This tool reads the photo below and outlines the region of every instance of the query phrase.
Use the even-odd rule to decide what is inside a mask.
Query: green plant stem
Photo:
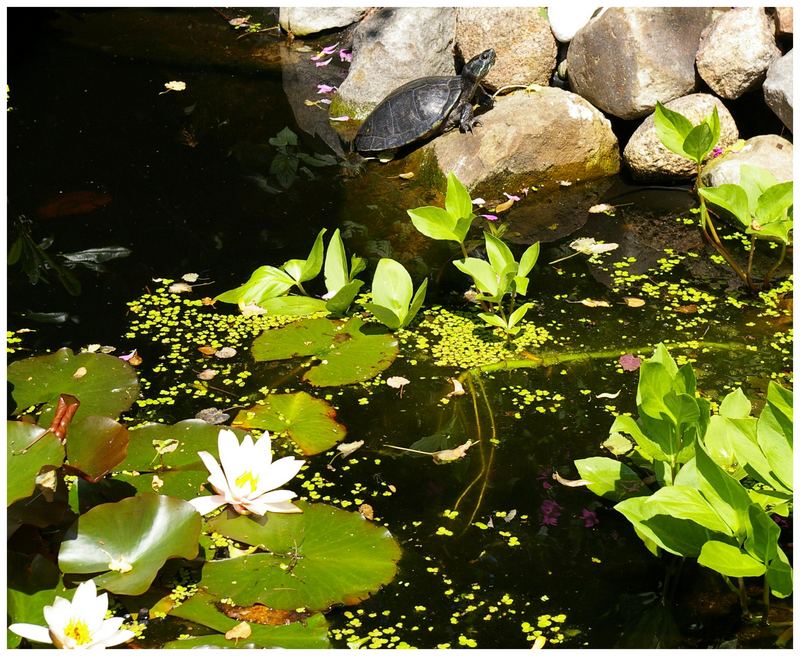
[[[463,257],[465,260],[469,257],[468,254],[467,250],[464,243],[462,242],[458,242],[462,252]]]
[[[763,598],[764,610],[761,623],[765,625],[769,623],[770,601],[770,589],[765,575],[764,579]]]
[[[740,593],[730,580],[728,576],[722,574],[722,578],[724,582],[731,592],[738,595]]]
[[[701,217],[701,224],[705,238],[724,259],[745,284],[752,290],[752,286],[748,283],[748,276],[742,270],[721,242],[719,238],[706,206],[704,198],[700,195]]]
[[[746,283],[748,287],[753,288],[752,275],[752,267],[755,251],[755,237],[751,236],[750,244],[749,248],[746,275],[747,276]]]
[[[772,276],[782,264],[784,260],[787,248],[787,244],[783,241],[781,244],[781,251],[777,262],[767,273],[764,278],[762,282],[761,289],[766,289]]]
[[[748,604],[748,600],[743,577],[738,577],[737,581],[738,583],[738,592],[743,615],[746,619],[750,617],[749,607]]]
[[[310,296],[306,290],[304,288],[301,282],[296,280],[295,284],[303,295],[308,296]]]

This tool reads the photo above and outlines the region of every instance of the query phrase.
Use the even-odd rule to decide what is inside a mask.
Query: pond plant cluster
[[[429,277],[417,282],[399,260],[380,256],[375,266],[346,248],[343,228],[319,230],[306,257],[261,265],[238,287],[202,298],[198,274],[154,280],[154,286],[128,304],[127,355],[98,344],[23,358],[27,330],[8,333],[13,408],[7,424],[8,646],[211,648],[452,648],[592,646],[586,618],[575,619],[551,579],[534,591],[504,588],[494,580],[498,561],[508,568],[542,567],[574,537],[616,526],[613,546],[593,546],[589,567],[603,568],[628,541],[666,577],[646,614],[657,618],[686,586],[686,572],[699,573],[692,592],[731,599],[738,628],[758,629],[779,647],[790,643],[793,581],[789,534],[793,515],[793,474],[791,278],[780,274],[793,231],[793,185],[756,166],[743,166],[739,183],[703,187],[700,167],[719,144],[720,124],[716,109],[697,124],[658,103],[654,114],[658,138],[667,149],[697,165],[697,209],[677,220],[698,230],[742,284],[740,291],[694,284],[688,271],[705,254],[665,249],[653,267],[635,269],[636,257],[609,259],[619,245],[583,237],[550,251],[549,274],[562,283],[555,294],[542,288],[541,243],[517,247],[497,216],[475,214],[480,203],[450,171],[441,204],[406,209],[412,229],[456,253],[428,268],[460,276],[464,297],[444,305],[427,303]],[[330,166],[330,160],[298,152],[296,135],[286,128],[271,143],[278,151],[269,173],[287,190],[299,165]],[[600,439],[583,448],[568,440],[590,413],[606,422]],[[587,266],[609,278],[607,300],[588,297]],[[526,441],[542,439],[551,453],[548,463],[526,461]],[[511,458],[527,469],[522,479],[506,482],[497,462]],[[744,372],[741,382],[713,375],[715,356]],[[517,490],[513,509],[496,505],[492,497],[505,483]],[[560,425],[563,435],[543,437],[536,432],[542,416]],[[389,444],[386,426],[395,422],[409,434],[408,442]],[[706,340],[712,317],[731,327],[718,341]],[[413,506],[446,497],[448,505],[429,509],[433,525]],[[757,246],[773,259],[760,276],[753,272]],[[426,433],[421,407],[436,415],[437,430]],[[423,467],[436,470],[426,488],[413,477]],[[21,228],[12,256],[33,244]],[[621,391],[598,393],[587,380],[599,380]],[[535,387],[515,373],[543,373]],[[543,499],[537,508],[526,494],[534,486]],[[470,564],[456,573],[446,566],[456,559]],[[598,367],[601,376],[586,377],[585,366]]]

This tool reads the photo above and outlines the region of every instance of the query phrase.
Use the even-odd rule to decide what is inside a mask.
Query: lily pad
[[[82,403],[75,416],[101,415],[115,418],[131,407],[140,392],[135,370],[120,358],[98,353],[83,353],[76,355],[68,348],[63,348],[54,353],[13,362],[8,368],[8,380],[15,386],[12,395],[17,404],[15,412],[19,413],[26,408],[43,403],[55,404],[60,395],[69,394],[78,398]]]
[[[126,458],[116,469],[120,471],[151,472],[164,472],[168,470],[195,470],[207,473],[207,469],[198,456],[198,451],[206,451],[216,456],[220,427],[197,419],[189,419],[170,425],[154,423],[148,424],[129,432],[129,444]],[[246,431],[233,429],[240,441]]]
[[[146,592],[161,567],[170,558],[195,558],[198,552],[198,542],[202,521],[200,516],[190,504],[179,499],[151,494],[141,494],[118,502],[98,505],[80,517],[71,527],[59,553],[59,566],[64,573],[83,574],[106,572],[95,578],[96,585],[117,594],[136,595]]]
[[[352,318],[347,321],[319,318],[298,321],[286,326],[264,332],[253,343],[252,352],[256,361],[273,361],[313,355],[321,360],[309,369],[302,378],[315,386],[327,387],[350,384],[371,379],[392,364],[398,352],[398,342],[393,335],[385,333],[368,334],[361,319]]]
[[[192,499],[204,494],[203,487],[207,481],[209,473],[207,469],[201,470],[183,470],[137,473],[116,473],[113,479],[129,484],[139,493],[154,493],[186,500]]]
[[[66,442],[67,455],[69,467],[85,476],[90,482],[96,482],[125,459],[129,440],[128,429],[109,417],[99,416],[81,416],[70,424]]]
[[[346,427],[336,421],[336,410],[324,400],[315,398],[304,392],[299,392],[294,394],[271,394],[262,402],[239,412],[233,421],[233,425],[245,429],[255,428],[273,431],[285,431],[307,456],[326,451],[346,436],[347,432]]]
[[[277,609],[305,608],[309,610],[325,610],[336,604],[355,604],[366,598],[394,578],[401,551],[397,542],[386,529],[369,522],[358,513],[351,513],[327,505],[298,503],[304,512],[297,514],[271,514],[258,520],[245,516],[232,517],[230,512],[220,515],[209,522],[212,529],[235,540],[267,549],[271,553],[257,553],[206,564],[200,586],[217,599],[229,597],[238,605],[264,604]]]
[[[34,491],[36,484],[35,479],[44,466],[60,467],[65,457],[64,446],[55,435],[34,424],[12,421],[7,421],[7,505],[30,496]]]
[[[224,635],[205,636],[168,643],[165,648],[192,648],[199,645],[228,648],[266,648],[305,649],[326,648],[330,646],[327,634],[328,624],[323,614],[315,614],[301,622],[296,622],[281,626],[266,626],[250,622],[251,635],[246,639],[235,641],[225,639]],[[214,597],[200,590],[190,599],[170,611],[170,615],[209,627],[221,633],[226,633],[239,623],[239,620],[232,619],[221,612],[214,605],[216,601]]]

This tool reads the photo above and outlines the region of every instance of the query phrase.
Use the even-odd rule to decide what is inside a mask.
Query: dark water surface
[[[463,281],[447,262],[456,255],[440,244],[432,245],[411,230],[404,210],[432,200],[421,185],[392,178],[403,169],[369,164],[353,178],[346,167],[315,168],[313,180],[301,173],[290,189],[275,195],[264,190],[272,154],[267,140],[287,126],[299,135],[304,152],[330,153],[331,131],[311,137],[299,92],[316,101],[314,82],[297,81],[280,62],[306,61],[295,69],[308,72],[308,57],[334,39],[322,39],[299,56],[270,34],[240,38],[213,10],[10,11],[9,16],[9,217],[30,217],[34,239],[53,238],[52,253],[115,245],[132,249],[131,257],[108,263],[104,275],[77,269],[84,293],[69,297],[56,281],[31,287],[16,268],[9,273],[9,328],[33,328],[14,358],[67,346],[76,350],[92,342],[141,349],[149,366],[163,353],[157,344],[123,338],[131,319],[126,303],[158,285],[151,280],[194,272],[213,282],[193,296],[212,296],[243,282],[256,267],[305,256],[318,229],[342,227],[348,249],[370,257],[392,256],[407,265],[415,280],[431,275],[429,302],[464,311]],[[365,498],[404,547],[397,580],[356,608],[330,612],[335,647],[357,639],[376,647],[375,636],[417,647],[527,647],[525,622],[566,646],[715,646],[736,636],[738,617],[735,601],[709,572],[686,563],[670,618],[657,602],[665,578],[665,566],[647,552],[625,519],[587,491],[557,486],[549,476],[555,468],[568,478],[577,478],[571,460],[601,454],[615,412],[635,411],[636,374],[621,372],[615,356],[546,368],[501,372],[483,378],[471,395],[441,404],[457,366],[439,366],[411,339],[403,357],[386,374],[412,379],[401,399],[396,389],[347,388],[334,402],[352,440],[366,440],[353,467],[327,469],[328,456],[313,457],[309,468],[331,481],[335,503]],[[690,351],[703,393],[716,400],[741,383],[749,395],[762,395],[771,373],[789,376],[790,358],[767,345],[786,327],[764,316],[762,304],[740,309],[726,302],[730,275],[702,258],[686,258],[672,271],[658,271],[658,259],[703,250],[697,231],[675,220],[693,206],[686,189],[640,189],[613,179],[585,192],[586,202],[574,200],[581,191],[565,189],[540,200],[533,193],[510,214],[512,239],[520,243],[543,239],[542,256],[531,281],[534,308],[528,318],[552,333],[548,350],[582,351],[615,350],[648,355],[659,340],[704,339],[714,343],[750,342],[759,349]],[[694,302],[669,289],[640,309],[627,308],[613,288],[611,263],[636,256],[635,270],[715,297],[713,312],[690,317],[665,310]],[[450,466],[392,452],[385,444],[407,446],[446,427],[454,439],[492,435],[466,459]],[[602,267],[575,256],[558,270],[546,263],[569,253],[568,242],[583,235],[621,244]],[[81,214],[38,219],[42,205],[76,191],[111,197],[104,207]],[[207,404],[188,398],[158,412],[168,424],[192,416]],[[67,322],[51,326],[33,322],[24,312],[68,312]],[[585,214],[585,207],[604,200],[621,206],[615,217]],[[286,368],[261,365],[255,378],[276,381]],[[588,297],[613,299],[610,309],[567,303]],[[187,91],[159,94],[170,80],[186,81]],[[397,488],[392,496],[368,496],[384,482]],[[142,370],[157,390],[175,383]],[[334,61],[328,80],[342,79],[344,69]],[[619,392],[614,401],[595,398],[599,392]],[[143,410],[134,420],[152,418]]]

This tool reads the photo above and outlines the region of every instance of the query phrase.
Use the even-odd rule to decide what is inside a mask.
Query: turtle
[[[480,93],[483,101],[491,98],[479,84],[495,61],[495,51],[490,48],[477,55],[464,65],[460,76],[429,76],[410,81],[394,90],[375,107],[362,124],[354,140],[355,150],[361,153],[392,153],[400,148],[451,129],[458,125],[462,132],[472,132],[473,128],[481,123],[473,116],[472,98]]]

